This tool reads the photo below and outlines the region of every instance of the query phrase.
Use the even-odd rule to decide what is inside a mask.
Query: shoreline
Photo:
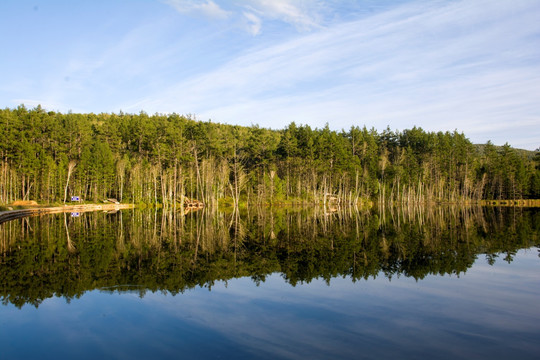
[[[83,205],[67,205],[56,207],[41,207],[2,211],[0,213],[0,224],[9,221],[25,217],[36,216],[58,213],[71,212],[81,212],[104,211],[127,209],[131,209],[136,207],[135,204],[87,204]]]
[[[128,209],[132,209],[138,206],[134,204],[84,204],[80,205],[67,205],[52,207],[30,207],[22,209],[0,211],[0,224],[9,221],[25,217],[37,216],[49,214],[71,212],[81,212],[106,211]],[[515,199],[511,200],[483,200],[461,203],[449,203],[445,205],[463,205],[470,206],[493,207],[540,207],[540,199]],[[274,206],[281,207],[286,207],[292,205],[299,205],[294,203],[292,204],[274,204]],[[185,210],[195,210],[192,207]]]

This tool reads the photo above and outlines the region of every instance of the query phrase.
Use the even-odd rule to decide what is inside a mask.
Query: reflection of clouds
[[[345,314],[336,314],[329,310],[317,306],[317,298],[305,293],[300,288],[293,288],[286,284],[277,276],[271,276],[268,281],[256,289],[250,279],[241,279],[229,282],[228,288],[217,286],[209,293],[196,290],[182,295],[180,308],[175,298],[152,297],[151,302],[157,301],[162,306],[167,306],[169,312],[180,318],[185,318],[185,309],[189,309],[189,320],[200,325],[211,327],[231,340],[255,351],[288,358],[303,357],[308,350],[310,357],[325,353],[331,356],[335,351],[335,341],[339,339],[349,356],[353,355],[353,344],[349,343],[350,334],[346,326],[334,324],[335,316],[345,317]],[[332,335],[327,339],[329,328],[332,328]]]
[[[87,350],[88,357],[126,358],[139,357],[176,358],[181,355],[190,358],[215,358],[218,354],[225,358],[355,358],[427,358],[523,358],[540,353],[540,346],[536,340],[540,334],[540,312],[537,305],[540,298],[540,261],[536,250],[519,252],[510,265],[500,259],[491,267],[481,255],[472,268],[460,276],[429,276],[419,281],[402,276],[391,281],[382,276],[353,283],[350,278],[333,278],[329,286],[321,279],[292,287],[278,274],[271,275],[258,286],[248,277],[216,283],[211,290],[199,287],[174,296],[168,293],[148,292],[142,299],[135,293],[88,292],[68,305],[63,298],[46,299],[38,309],[26,305],[20,310],[10,306],[0,306],[0,344],[8,343],[9,347],[2,347],[3,354],[18,354],[26,347],[22,339],[33,339],[36,349],[53,349],[49,354],[73,355]]]
[[[398,356],[406,353],[420,355],[424,352],[435,354],[445,351],[448,357],[471,357],[471,351],[479,348],[498,356],[505,353],[503,348],[519,344],[521,334],[540,334],[540,314],[535,306],[540,298],[540,286],[529,286],[540,281],[536,254],[522,252],[511,265],[499,261],[492,267],[479,260],[466,274],[459,276],[432,276],[420,281],[403,277],[389,281],[382,277],[372,280],[353,283],[348,279],[332,279],[330,287],[322,280],[294,287],[285,283],[279,275],[272,275],[258,287],[248,278],[229,281],[227,287],[219,283],[210,291],[196,289],[174,297],[149,295],[143,300],[151,304],[158,304],[174,317],[208,327],[224,336],[233,342],[260,352],[288,358],[325,358],[331,356],[354,358],[361,352],[373,356]],[[522,344],[525,351],[540,350],[538,345]],[[489,345],[503,343],[490,349]],[[191,316],[186,320],[186,310]]]

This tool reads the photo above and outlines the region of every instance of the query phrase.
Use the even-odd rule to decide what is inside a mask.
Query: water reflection
[[[186,215],[171,212],[131,210],[112,213],[84,213],[77,217],[61,214],[22,219],[0,225],[0,296],[4,304],[12,303],[18,307],[28,304],[39,306],[43,300],[55,296],[62,296],[69,300],[96,289],[106,292],[133,292],[143,298],[147,292],[164,291],[176,294],[197,286],[212,288],[216,282],[249,276],[256,285],[264,282],[270,274],[279,274],[292,286],[322,278],[328,283],[336,277],[350,278],[353,282],[367,278],[404,276],[419,280],[431,274],[461,274],[467,271],[479,256],[485,256],[488,264],[493,264],[499,258],[510,263],[518,250],[539,245],[540,213],[535,209],[434,207],[430,208],[397,208],[374,213],[350,209],[329,213],[321,210],[287,209],[268,211],[253,209],[240,213],[210,213],[203,211]]]

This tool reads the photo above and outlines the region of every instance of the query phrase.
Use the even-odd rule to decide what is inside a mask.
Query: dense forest
[[[36,200],[42,203],[63,203],[72,196],[80,196],[83,201],[100,201],[107,198],[115,198],[123,202],[172,205],[183,204],[185,198],[198,199],[211,206],[219,204],[265,204],[295,202],[357,204],[362,201],[397,203],[459,202],[482,199],[517,199],[540,198],[540,155],[516,150],[507,145],[498,148],[490,143],[480,146],[473,145],[461,132],[427,132],[420,128],[398,131],[387,129],[381,132],[363,127],[353,127],[348,130],[334,131],[327,126],[319,130],[293,123],[281,130],[269,130],[257,126],[245,127],[198,121],[191,116],[134,114],[86,114],[49,112],[39,107],[28,109],[21,105],[15,109],[0,109],[0,204],[7,204],[17,200]]]

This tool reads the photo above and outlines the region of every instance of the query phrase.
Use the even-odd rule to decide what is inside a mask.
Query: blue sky
[[[49,110],[81,112],[175,113],[195,115],[200,120],[282,129],[292,121],[320,128],[327,123],[333,130],[348,129],[353,125],[400,130],[418,126],[430,131],[463,131],[475,144],[491,140],[496,144],[510,143],[514,147],[533,149],[540,147],[540,0],[387,1],[383,0],[106,0],[81,1],[57,0],[2,0],[0,4],[0,31],[3,51],[0,57],[0,107],[15,107],[22,103],[29,107],[40,105]]]

